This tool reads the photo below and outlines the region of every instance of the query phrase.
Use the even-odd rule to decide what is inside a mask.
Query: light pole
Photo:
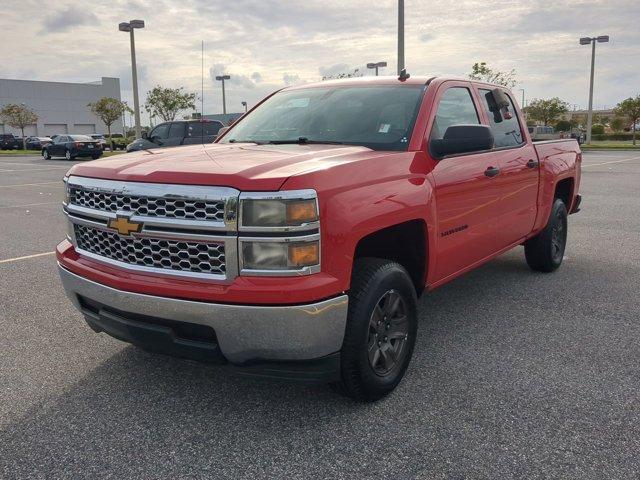
[[[591,70],[590,79],[589,100],[587,118],[587,122],[586,143],[591,144],[591,135],[593,115],[593,94],[594,78],[595,56],[595,52],[596,42],[601,43],[609,42],[609,35],[602,35],[604,36],[592,37],[582,37],[579,41],[580,45],[592,45]]]
[[[246,101],[242,101],[241,103],[244,108],[245,113],[246,113],[248,109],[248,105]]]
[[[525,103],[525,90],[522,88],[518,90],[522,92],[522,101],[521,108],[524,108],[526,106]]]
[[[125,32],[129,32],[130,34],[131,57],[132,67],[132,73],[133,93],[134,103],[135,125],[136,138],[141,138],[141,132],[140,115],[138,91],[137,76],[137,72],[135,50],[134,30],[144,28],[145,24],[143,20],[132,20],[128,22],[123,22],[119,24],[119,30]]]
[[[231,76],[227,75],[223,75],[219,76],[216,76],[215,79],[222,82],[222,90],[223,110],[223,114],[227,114],[226,107],[225,84],[225,80],[229,80]]]
[[[398,46],[397,63],[398,61],[397,70],[397,74],[400,75],[402,71],[405,67],[404,50],[404,0],[398,0],[398,43],[397,48]]]
[[[384,62],[368,63],[367,64],[367,68],[370,69],[375,69],[375,76],[378,76],[379,72],[379,68],[388,66],[387,65],[387,62],[386,62],[382,61]]]

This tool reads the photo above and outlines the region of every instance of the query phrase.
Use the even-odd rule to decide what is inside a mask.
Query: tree
[[[482,62],[473,64],[471,74],[469,74],[469,78],[473,80],[484,81],[484,82],[498,84],[510,88],[514,87],[517,83],[515,79],[516,73],[514,69],[508,72],[496,71],[489,68],[485,62]]]
[[[626,125],[627,127],[630,122],[626,118],[619,116],[615,116],[611,121],[610,125],[613,131],[617,133],[623,131]]]
[[[26,106],[25,105],[7,104],[0,111],[0,118],[2,122],[9,125],[14,128],[18,128],[21,130],[23,143],[23,149],[26,150],[26,139],[24,133],[24,128],[29,125],[35,124],[37,122],[38,118],[37,114]]]
[[[124,112],[132,112],[132,110],[128,107],[126,103],[114,98],[108,97],[104,97],[95,102],[87,105],[93,114],[97,116],[106,126],[110,143],[110,148],[113,152],[113,141],[111,137],[111,125],[122,116]]]
[[[622,115],[628,118],[632,124],[633,140],[633,145],[636,146],[636,126],[640,121],[640,95],[635,97],[630,97],[624,100],[617,105],[614,111],[617,115]]]
[[[364,74],[359,72],[361,71],[357,67],[353,72],[339,73],[341,74],[323,76],[321,81],[336,79],[353,78],[360,77],[364,76]]]
[[[196,94],[192,93],[184,92],[182,87],[176,89],[164,88],[158,85],[148,92],[146,97],[145,108],[152,118],[154,116],[160,117],[163,121],[173,121],[182,110],[191,109],[195,109]]]
[[[549,99],[534,99],[530,101],[528,106],[524,109],[527,114],[528,118],[541,122],[545,125],[552,125],[556,119],[568,111],[568,103],[563,101],[557,97]]]
[[[567,120],[558,120],[555,125],[555,129],[560,132],[567,132],[571,130],[572,126],[571,122]]]

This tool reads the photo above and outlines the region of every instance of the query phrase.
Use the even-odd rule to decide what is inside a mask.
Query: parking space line
[[[634,157],[618,160],[606,162],[591,164],[587,164],[583,163],[582,167],[585,168],[585,167],[598,166],[612,164],[621,163],[640,159],[640,156],[636,156],[638,157]]]
[[[4,162],[0,161],[0,165],[14,165],[21,166],[34,167],[38,167],[45,166],[44,164],[32,163],[28,163],[8,162]],[[65,166],[47,165],[48,168],[68,169],[73,165],[69,166]]]
[[[57,167],[48,167],[46,168],[41,168],[21,169],[0,169],[0,172],[28,172],[43,171],[47,171],[58,170],[61,168]]]
[[[13,262],[34,258],[55,254],[55,251],[50,251],[52,252],[48,252],[30,255],[26,256],[18,257],[2,260],[0,260],[0,264]]]
[[[0,209],[4,209],[17,208],[27,207],[45,205],[60,204],[61,206],[61,202],[42,202],[44,203],[39,203],[25,204],[19,205],[1,206]]]
[[[64,188],[64,185],[62,184],[62,180],[57,180],[59,181],[45,182],[38,183],[22,184],[21,184],[0,185],[0,188],[11,188],[16,187],[35,186],[50,185],[57,184],[57,188]]]

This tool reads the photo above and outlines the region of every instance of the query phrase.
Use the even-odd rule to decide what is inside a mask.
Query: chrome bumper
[[[77,309],[82,310],[78,296],[84,297],[117,310],[156,318],[193,323],[209,326],[215,330],[220,351],[231,363],[240,364],[257,360],[307,360],[319,358],[337,352],[341,349],[347,317],[348,297],[344,295],[313,304],[289,306],[251,306],[218,304],[175,299],[121,291],[86,279],[73,273],[59,265],[59,273],[66,293]]]

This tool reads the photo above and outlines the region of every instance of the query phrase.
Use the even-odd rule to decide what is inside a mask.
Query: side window
[[[210,122],[204,124],[204,129],[205,135],[210,135],[212,136],[217,135],[220,129],[223,125],[219,122]]]
[[[451,87],[443,95],[440,100],[431,132],[430,139],[442,139],[448,127],[455,125],[481,124],[469,89],[462,87]]]
[[[169,129],[170,125],[169,123],[165,123],[159,125],[153,129],[153,130],[149,136],[149,138],[157,138],[164,139],[168,138]]]
[[[178,138],[178,137],[182,138],[184,135],[184,128],[185,126],[183,122],[175,122],[170,124],[169,135],[168,133],[169,138]]]
[[[520,124],[511,98],[508,94],[509,104],[508,110],[510,114],[507,119],[496,103],[490,90],[480,89],[480,95],[482,98],[483,107],[486,111],[489,118],[490,124],[495,140],[495,148],[517,146],[523,144],[524,140]]]

